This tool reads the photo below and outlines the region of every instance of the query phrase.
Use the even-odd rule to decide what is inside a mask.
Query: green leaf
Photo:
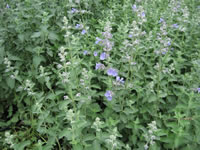
[[[31,144],[31,141],[30,140],[21,142],[19,144],[18,143],[15,149],[20,150],[25,150],[25,147]]]
[[[68,129],[65,129],[59,133],[61,134],[57,135],[59,136],[59,139],[63,137],[66,137],[70,140],[72,137],[72,131],[71,133],[70,129],[66,128]]]
[[[96,150],[101,150],[101,147],[99,141],[95,140],[93,143],[93,149]]]
[[[148,99],[148,102],[151,103],[151,102],[155,102],[157,99],[156,95],[150,95]]]
[[[83,150],[83,146],[79,144],[75,145],[73,145],[73,150]]]
[[[33,63],[35,67],[36,68],[37,68],[39,64],[43,61],[45,62],[46,61],[44,57],[42,56],[35,55],[33,58]]]
[[[33,33],[34,34],[30,37],[33,38],[37,38],[41,36],[41,32],[37,32]]]
[[[15,79],[9,78],[7,78],[6,81],[8,86],[12,89],[15,87]]]
[[[53,32],[50,32],[48,36],[49,39],[55,41],[55,40],[59,40],[59,38],[57,34]]]

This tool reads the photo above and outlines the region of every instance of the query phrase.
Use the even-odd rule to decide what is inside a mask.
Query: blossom
[[[174,24],[172,25],[174,28],[178,28],[180,26],[178,24]]]
[[[81,33],[83,36],[86,32],[86,30],[84,28]]]
[[[110,76],[116,77],[118,74],[117,70],[112,68],[110,68],[107,70],[107,74]]]
[[[137,10],[137,6],[135,5],[133,5],[132,8],[133,11],[136,11]]]
[[[80,24],[76,24],[75,28],[78,29],[82,26]]]
[[[101,41],[103,40],[101,39],[97,37],[96,36],[96,40],[95,44],[97,44]]]
[[[104,65],[100,63],[96,63],[96,65],[95,70],[102,69],[106,68],[105,67]]]
[[[71,13],[76,13],[77,11],[77,9],[73,8],[72,7]]]
[[[88,51],[86,50],[82,53],[85,55],[89,54],[88,53]]]
[[[112,91],[106,91],[105,95],[104,96],[108,99],[106,100],[110,101],[112,100],[113,92]]]
[[[96,57],[98,54],[98,52],[94,51],[94,56]]]
[[[197,92],[200,93],[200,88],[197,88]]]
[[[145,13],[146,12],[142,12],[141,16],[144,17],[146,16]]]
[[[6,7],[8,9],[11,7],[7,4]]]
[[[163,18],[160,18],[159,24],[160,23],[161,23],[165,21]]]
[[[101,60],[105,60],[107,57],[107,55],[104,51],[102,54],[101,52],[100,59]]]
[[[123,84],[124,83],[124,79],[119,77],[120,76],[116,76],[116,81],[119,83]]]
[[[130,33],[128,37],[131,38],[134,36],[131,34]]]

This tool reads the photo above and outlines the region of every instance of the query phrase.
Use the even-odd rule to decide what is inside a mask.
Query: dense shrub
[[[200,71],[200,0],[123,0],[119,1],[110,0],[8,0],[0,2],[0,116],[0,149],[6,150],[10,149],[19,150],[29,149],[34,150],[121,150],[141,150],[145,149],[158,150],[172,149],[183,150],[198,150],[200,145],[200,103],[199,99],[200,85],[199,75]]]

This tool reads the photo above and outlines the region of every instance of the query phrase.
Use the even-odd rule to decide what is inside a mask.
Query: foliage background
[[[200,103],[199,99],[200,47],[200,17],[200,1],[196,0],[159,0],[155,1],[151,0],[123,0],[119,1],[111,0],[42,0],[4,0],[0,1],[0,103],[0,149],[6,150],[11,149],[19,150],[28,149],[40,150],[61,149],[66,150],[71,149],[75,150],[132,149],[162,149],[197,150],[200,145]],[[105,45],[97,43],[97,37],[104,39],[103,31],[112,37],[107,38],[112,46],[110,51],[106,51],[107,56],[105,60],[101,60],[100,56],[105,50]],[[109,68],[115,68],[124,82],[119,82],[107,72]],[[105,66],[97,70],[95,64],[101,62]],[[105,95],[106,91],[112,91],[111,100]],[[94,56],[93,52],[98,52],[98,56]],[[84,25],[79,28],[77,24]],[[64,15],[66,19],[63,21]]]

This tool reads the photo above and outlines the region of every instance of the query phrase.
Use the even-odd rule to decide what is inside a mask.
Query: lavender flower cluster
[[[171,38],[168,37],[167,26],[168,28],[166,21],[162,18],[161,17],[159,23],[161,24],[160,29],[160,33],[157,33],[157,39],[160,43],[161,44],[160,49],[161,50],[156,50],[155,52],[156,54],[160,54],[164,55],[170,50],[171,42]]]

